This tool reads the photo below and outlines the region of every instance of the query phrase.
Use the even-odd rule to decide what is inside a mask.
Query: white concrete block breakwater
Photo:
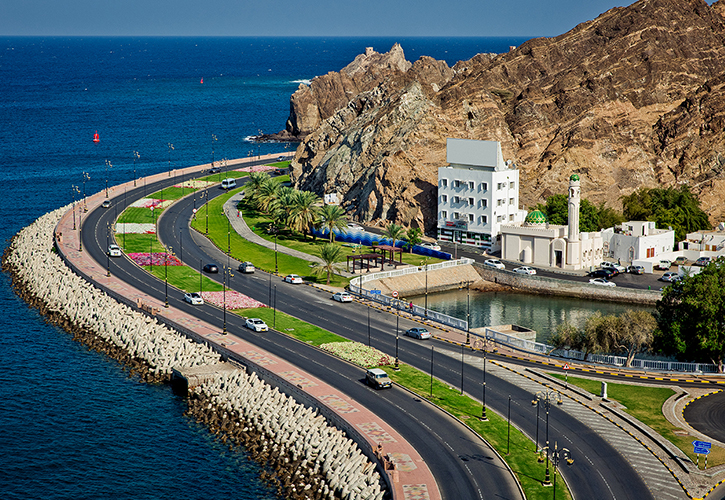
[[[259,379],[256,375],[237,370],[231,374],[217,375],[213,381],[194,388],[196,400],[205,402],[205,408],[191,408],[196,417],[209,423],[218,417],[221,408],[226,425],[211,430],[230,436],[248,447],[253,456],[268,463],[276,462],[276,481],[288,498],[381,500],[386,493],[376,467],[343,432],[332,426],[315,411],[300,404]],[[168,381],[173,368],[185,368],[219,363],[220,355],[207,346],[194,342],[146,315],[118,302],[73,272],[53,250],[54,231],[61,217],[71,207],[64,207],[43,216],[17,234],[3,256],[3,270],[11,273],[16,291],[27,301],[41,310],[49,319],[93,346],[148,376],[143,377],[148,381]],[[228,419],[227,412],[239,418]]]
[[[193,389],[192,397],[198,398],[201,407],[191,413],[207,410],[200,419],[210,424],[264,458],[275,467],[288,468],[291,473],[285,477],[278,473],[278,479],[290,498],[381,500],[386,494],[375,466],[343,432],[332,426],[315,410],[305,407],[258,378],[256,374],[237,371],[216,376],[213,381]],[[244,424],[229,424],[229,414],[239,416]],[[211,422],[207,421],[213,411],[217,413]]]

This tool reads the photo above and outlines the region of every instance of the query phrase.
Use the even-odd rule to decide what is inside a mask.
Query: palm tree
[[[387,226],[383,232],[383,234],[389,238],[393,240],[393,247],[395,247],[397,240],[402,239],[404,232],[403,227],[398,225],[394,223],[392,223]]]
[[[335,265],[340,259],[342,252],[342,247],[339,246],[332,243],[326,243],[320,248],[319,255],[323,262],[314,264],[311,271],[317,276],[325,274],[327,275],[327,285],[330,285],[330,278],[335,269]]]
[[[251,172],[249,175],[249,180],[246,182],[245,187],[246,196],[250,206],[255,206],[256,197],[258,196],[259,190],[262,185],[271,179],[268,173],[262,172]]]
[[[347,229],[347,217],[343,209],[336,205],[325,205],[321,208],[318,221],[320,227],[329,231],[329,241],[333,243],[334,239],[333,229],[337,229],[345,233]]]
[[[416,227],[417,228],[409,228],[406,233],[406,237],[408,244],[408,249],[412,254],[412,247],[421,243],[422,241],[421,235],[422,233],[421,229]]]
[[[270,178],[269,180],[264,182],[256,191],[255,202],[257,209],[264,213],[270,213],[271,210],[275,201],[278,197],[280,190],[280,184]]]
[[[289,219],[289,225],[291,230],[302,232],[305,239],[309,228],[314,225],[319,216],[320,208],[318,205],[320,198],[314,193],[310,191],[295,191],[290,209]]]
[[[296,203],[295,200],[297,191],[290,187],[285,186],[278,189],[277,196],[270,205],[269,211],[276,224],[281,226],[290,227],[291,215]]]

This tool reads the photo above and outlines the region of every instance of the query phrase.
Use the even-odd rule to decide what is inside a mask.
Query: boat
[[[100,142],[100,138],[98,133],[96,130],[93,137],[93,142],[96,143]]]
[[[202,76],[200,83],[203,84],[204,83],[203,78]]]

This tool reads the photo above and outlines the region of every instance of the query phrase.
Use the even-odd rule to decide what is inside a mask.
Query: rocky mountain
[[[568,177],[574,172],[581,174],[583,197],[619,208],[619,197],[641,187],[661,187],[687,183],[698,194],[713,223],[725,220],[725,157],[719,153],[725,145],[723,130],[725,107],[725,0],[709,5],[702,0],[641,0],[625,8],[615,8],[555,38],[536,38],[503,55],[480,54],[451,68],[443,62],[424,57],[409,66],[401,62],[402,48],[395,46],[389,54],[395,54],[395,64],[367,66],[363,55],[341,72],[329,74],[293,95],[288,131],[309,132],[298,148],[293,165],[293,179],[299,188],[342,195],[343,206],[361,221],[391,221],[432,230],[436,225],[437,168],[445,164],[445,139],[451,137],[501,141],[505,159],[512,159],[521,170],[521,201],[528,208],[555,193],[565,192]]]

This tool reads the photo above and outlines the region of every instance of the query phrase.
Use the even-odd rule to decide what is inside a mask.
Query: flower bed
[[[117,234],[156,234],[156,226],[151,223],[117,223],[115,226],[115,230]]]
[[[395,361],[392,357],[374,348],[370,347],[358,342],[336,342],[332,343],[322,344],[319,347],[357,365],[367,368],[377,366],[390,365]]]
[[[162,266],[166,265],[171,266],[181,266],[182,264],[178,258],[171,254],[160,252],[155,252],[151,254],[147,253],[129,253],[128,256],[137,264],[141,266],[149,266],[151,263],[155,266]]]
[[[224,307],[224,300],[226,297],[226,308],[231,310],[238,309],[246,309],[262,307],[266,307],[265,305],[258,301],[236,291],[229,290],[225,292],[202,292],[202,297],[204,301],[219,307]]]
[[[210,186],[216,183],[213,182],[200,180],[188,180],[178,184],[174,185],[175,188],[179,188],[202,189]]]
[[[255,166],[245,167],[237,169],[236,170],[236,171],[241,172],[262,172],[266,171],[275,170],[278,168],[273,166],[267,165],[257,165]]]
[[[162,200],[150,198],[143,198],[136,201],[128,206],[139,208],[150,208],[154,207],[154,208],[163,206],[163,202],[167,200]]]

